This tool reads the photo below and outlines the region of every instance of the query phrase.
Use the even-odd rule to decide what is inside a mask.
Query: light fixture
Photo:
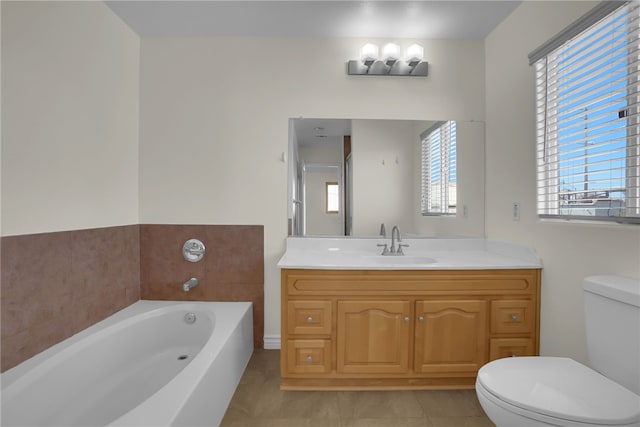
[[[378,46],[370,43],[367,43],[361,48],[360,53],[360,58],[362,63],[369,66],[375,62],[378,58]]]
[[[382,47],[382,56],[378,56],[379,50],[378,46],[367,42],[360,50],[360,60],[352,60],[348,61],[348,67],[347,71],[349,75],[385,75],[408,76],[428,76],[428,63],[423,61],[424,53],[423,47],[417,44],[413,44],[405,49],[405,60],[400,60],[400,46],[393,43],[388,43]]]
[[[383,48],[382,59],[386,64],[390,66],[398,60],[400,56],[400,46],[396,44],[392,43],[387,43]]]

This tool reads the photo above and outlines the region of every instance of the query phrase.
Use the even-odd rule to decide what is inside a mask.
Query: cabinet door
[[[331,334],[331,324],[332,320],[331,311],[332,306],[331,301],[317,301],[313,300],[307,301],[300,301],[296,300],[287,302],[287,329],[289,334],[310,334],[327,335]]]
[[[287,343],[287,372],[295,374],[321,374],[331,372],[331,341],[327,340],[289,340]]]
[[[410,303],[406,301],[339,301],[337,305],[337,371],[341,373],[404,373],[408,372],[409,356],[409,341],[411,325],[410,312]]]
[[[417,301],[416,306],[415,353],[415,371],[422,373],[462,373],[475,374],[482,365],[487,362],[487,332],[486,301],[464,301],[450,300],[448,301]]]
[[[529,338],[498,338],[496,339],[491,339],[490,346],[490,352],[489,356],[490,360],[508,357],[525,356],[534,356],[535,354],[533,347],[533,340]]]

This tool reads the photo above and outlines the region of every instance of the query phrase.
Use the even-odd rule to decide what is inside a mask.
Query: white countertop
[[[522,245],[477,238],[403,238],[401,243],[410,245],[404,249],[405,256],[381,256],[382,248],[376,244],[387,244],[391,246],[390,238],[354,238],[288,237],[286,251],[278,263],[279,268],[300,269],[377,270],[457,270],[542,268],[541,260],[537,257],[532,249]]]

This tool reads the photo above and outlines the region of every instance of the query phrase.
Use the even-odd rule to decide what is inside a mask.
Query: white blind
[[[606,220],[640,223],[640,155],[639,122],[640,30],[639,9],[637,3],[627,3],[535,62],[536,83],[537,207],[539,217],[559,217]]]
[[[422,135],[422,174],[421,207],[422,215],[455,215],[456,209],[456,121],[440,122]]]

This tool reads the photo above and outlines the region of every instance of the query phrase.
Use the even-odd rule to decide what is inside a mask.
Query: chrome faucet
[[[389,249],[387,244],[376,244],[380,247],[384,247],[382,252],[381,255],[400,256],[404,256],[403,247],[408,247],[409,245],[400,243],[402,242],[399,226],[395,225],[392,230],[391,237],[391,246]],[[396,246],[396,236],[397,238],[397,249]]]
[[[397,225],[395,225],[392,230],[391,237],[392,238],[391,245],[389,252],[390,255],[404,255],[402,247],[408,247],[409,245],[400,243],[402,242],[400,231]],[[397,235],[397,243],[398,241],[397,250],[395,244],[396,240],[395,240]]]
[[[395,246],[395,242],[396,234],[399,244],[401,241],[400,231],[397,225],[393,225],[395,226],[392,228],[391,237],[391,245],[390,252],[395,254],[396,250]]]
[[[193,277],[183,284],[183,289],[186,293],[187,292],[198,285],[198,279],[194,277]]]

